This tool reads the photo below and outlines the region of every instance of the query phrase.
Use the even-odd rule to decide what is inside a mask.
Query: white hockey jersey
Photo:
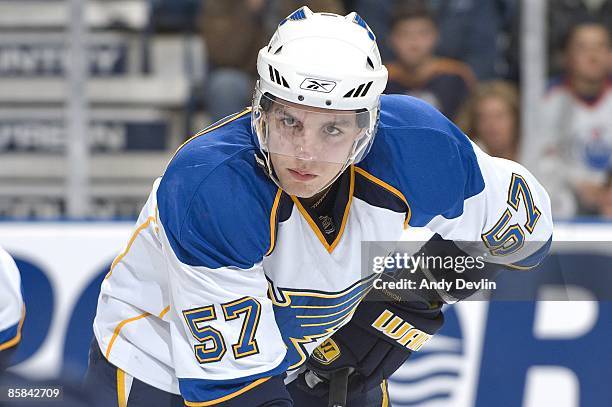
[[[537,265],[546,254],[552,231],[549,197],[539,183],[520,164],[487,156],[438,111],[421,101],[407,96],[383,96],[380,123],[373,146],[364,161],[350,167],[341,178],[332,216],[340,231],[332,242],[326,240],[321,223],[307,212],[298,198],[288,195],[276,186],[256,163],[257,141],[251,130],[249,109],[206,129],[184,144],[171,161],[162,178],[156,181],[130,240],[114,262],[102,285],[93,331],[107,360],[140,380],[166,391],[182,395],[188,405],[208,405],[240,394],[287,370],[289,382],[314,348],[348,320],[368,288],[369,280],[361,275],[361,241],[398,241],[407,226],[427,226],[447,239],[486,242],[492,249],[507,248],[507,255],[494,260],[523,270]],[[525,245],[528,240],[541,245]]]
[[[0,248],[0,352],[15,346],[21,341],[21,329],[25,315],[25,308],[21,291],[21,281],[19,272],[14,260],[4,249]]]

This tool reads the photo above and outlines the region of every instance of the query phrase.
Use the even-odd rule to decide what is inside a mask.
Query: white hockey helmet
[[[382,62],[374,34],[361,17],[354,12],[344,16],[328,13],[314,13],[305,5],[281,21],[269,44],[259,51],[257,65],[259,77],[253,98],[252,127],[258,138],[260,148],[266,158],[270,174],[276,182],[269,160],[270,148],[268,133],[270,126],[265,121],[265,112],[271,101],[279,103],[288,102],[322,111],[345,111],[359,114],[358,121],[363,132],[343,159],[341,173],[351,164],[360,161],[368,151],[374,138],[379,115],[380,97],[386,86],[388,74]],[[320,157],[309,157],[314,160]]]

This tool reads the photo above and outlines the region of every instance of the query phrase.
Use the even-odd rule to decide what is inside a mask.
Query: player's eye
[[[289,127],[296,127],[298,124],[297,120],[295,118],[288,116],[283,116],[285,117],[281,118],[281,122],[284,126]]]
[[[324,130],[327,135],[336,136],[338,136],[342,134],[343,133],[342,130],[341,130],[335,126],[331,125],[327,125],[329,126],[325,126]]]

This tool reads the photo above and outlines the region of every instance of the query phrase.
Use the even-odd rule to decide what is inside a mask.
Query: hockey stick
[[[346,368],[340,369],[332,372],[330,376],[329,393],[329,402],[328,407],[346,407],[347,394],[348,388],[348,379],[350,371],[350,368]]]

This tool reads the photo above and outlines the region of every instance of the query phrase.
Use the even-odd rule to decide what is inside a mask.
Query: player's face
[[[605,79],[608,74],[609,66],[609,57],[611,50],[609,34],[604,27],[597,25],[586,25],[576,29],[568,46],[567,60],[569,72],[580,80],[593,81],[601,81]]]
[[[289,194],[305,198],[311,197],[320,191],[339,173],[353,151],[357,140],[364,136],[364,129],[358,127],[357,113],[353,112],[306,107],[288,102],[273,103],[267,114],[268,132],[268,149],[274,170],[283,189]]]

